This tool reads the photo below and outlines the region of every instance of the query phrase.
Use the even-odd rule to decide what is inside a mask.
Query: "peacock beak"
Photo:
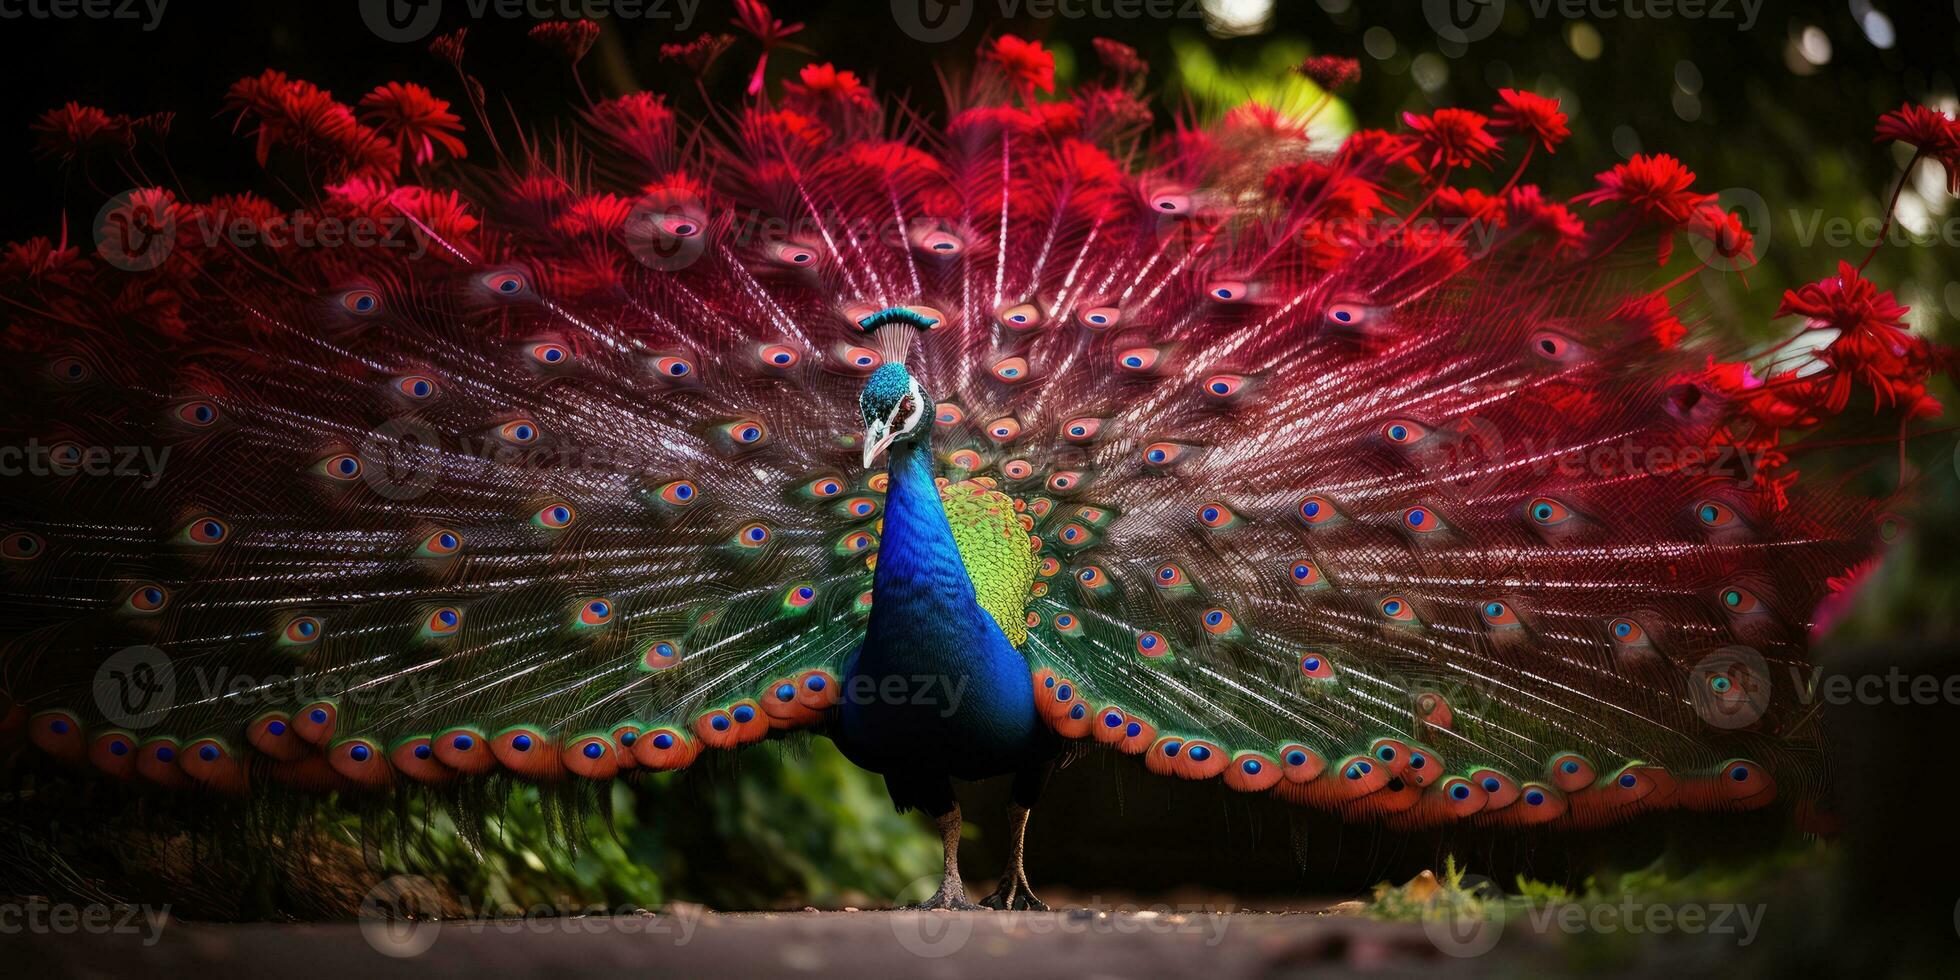
[[[899,433],[886,422],[876,422],[866,428],[863,441],[863,464],[868,470],[877,458],[895,441]]]

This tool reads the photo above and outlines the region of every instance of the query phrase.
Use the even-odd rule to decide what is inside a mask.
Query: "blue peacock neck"
[[[940,499],[929,432],[890,447],[885,519],[874,577],[874,598],[866,635],[866,650],[931,659],[940,654],[977,647],[978,629],[998,630],[979,606]]]

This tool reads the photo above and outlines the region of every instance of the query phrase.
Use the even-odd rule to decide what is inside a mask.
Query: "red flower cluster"
[[[36,134],[36,153],[44,157],[59,157],[65,164],[103,149],[124,150],[131,145],[131,121],[125,116],[114,116],[99,108],[71,101],[59,108],[45,112],[31,128]]]
[[[1534,185],[1518,185],[1505,194],[1503,203],[1507,214],[1507,224],[1515,230],[1536,232],[1550,237],[1555,251],[1576,247],[1583,243],[1586,236],[1586,226],[1565,205],[1545,199],[1540,189]]]
[[[1837,330],[1839,334],[1818,356],[1834,368],[1836,376],[1825,405],[1833,412],[1844,408],[1853,379],[1864,382],[1873,388],[1878,404],[1903,404],[1917,413],[1929,409],[1937,415],[1937,402],[1928,406],[1923,383],[1934,368],[1931,346],[1923,339],[1909,334],[1901,318],[1908,312],[1889,291],[1881,291],[1847,262],[1840,263],[1837,275],[1786,292],[1775,316],[1801,315],[1811,321],[1812,328]]]
[[[1907,103],[1881,117],[1876,128],[1876,142],[1899,141],[1913,146],[1920,155],[1933,157],[1941,162],[1947,174],[1948,193],[1960,194],[1960,124],[1943,112],[1926,106]]]
[[[1135,48],[1107,38],[1094,38],[1092,44],[1102,64],[1120,77],[1126,79],[1136,76],[1140,76],[1147,71],[1147,65],[1141,58]]]
[[[1307,58],[1292,70],[1310,80],[1326,92],[1336,92],[1351,86],[1359,80],[1361,73],[1360,63],[1357,59],[1334,56],[1317,56]]]
[[[1654,293],[1642,297],[1625,300],[1608,318],[1613,321],[1635,329],[1649,336],[1661,349],[1673,348],[1687,333],[1687,329],[1674,314],[1672,307],[1664,294]]]
[[[457,70],[461,71],[461,62],[464,57],[467,28],[460,28],[455,31],[438,37],[430,43],[429,50],[432,54],[448,63]]]
[[[467,155],[466,146],[454,134],[463,130],[461,120],[449,110],[449,102],[435,97],[426,87],[411,83],[392,82],[377,88],[362,98],[360,119],[394,142],[399,152],[410,155],[417,166],[434,160],[436,146],[440,145],[450,156],[461,159]]]
[[[1054,91],[1054,55],[1042,47],[1039,41],[1028,41],[1009,34],[1002,34],[984,54],[1017,89],[1027,95],[1035,89],[1050,93]]]
[[[805,65],[799,72],[800,82],[787,82],[783,87],[798,108],[809,110],[830,106],[867,109],[876,106],[870,91],[853,72],[837,70],[831,63]]]
[[[685,43],[673,43],[660,45],[659,54],[662,59],[679,62],[696,75],[704,74],[715,61],[732,46],[736,39],[732,34],[702,34]]]
[[[1565,114],[1561,112],[1557,101],[1532,93],[1505,88],[1499,90],[1500,102],[1493,110],[1492,127],[1500,133],[1522,135],[1532,139],[1548,153],[1554,152],[1556,147],[1570,135]]]
[[[643,159],[650,160],[662,155],[673,146],[675,129],[674,114],[666,105],[663,97],[653,93],[639,92],[600,102],[591,109],[589,116],[597,127],[614,142],[632,151]]]
[[[1405,113],[1404,121],[1415,133],[1421,152],[1426,155],[1428,168],[1442,167],[1447,169],[1474,164],[1487,166],[1499,145],[1486,129],[1489,120],[1479,113],[1456,108],[1441,108],[1427,116]]]
[[[256,158],[264,166],[273,147],[282,146],[321,156],[338,175],[369,173],[393,175],[399,166],[400,153],[396,145],[356,119],[353,109],[332,99],[331,94],[306,81],[288,78],[283,72],[269,70],[259,76],[240,80],[231,87],[226,96],[226,107],[238,113],[238,124],[255,120]]]
[[[588,20],[571,20],[540,23],[527,32],[532,39],[564,56],[569,61],[575,64],[585,56],[596,42],[600,33],[600,27],[596,22]]]

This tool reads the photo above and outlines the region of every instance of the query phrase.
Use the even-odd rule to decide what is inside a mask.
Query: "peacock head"
[[[863,461],[869,468],[879,455],[895,443],[909,442],[923,434],[929,400],[918,382],[901,362],[887,362],[878,368],[867,378],[859,400],[864,428]]]

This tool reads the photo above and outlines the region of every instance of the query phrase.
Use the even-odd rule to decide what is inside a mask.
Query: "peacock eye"
[[[1359,304],[1343,302],[1331,305],[1326,312],[1325,319],[1331,325],[1346,328],[1364,326],[1371,318],[1368,308]]]
[[[92,376],[92,371],[88,364],[78,357],[65,356],[56,359],[49,364],[48,371],[53,378],[63,383],[78,384],[89,380]]]
[[[604,625],[612,620],[615,609],[613,602],[601,597],[588,599],[581,604],[578,615],[580,625],[591,626]]]
[[[1060,471],[1051,475],[1046,483],[1050,490],[1058,493],[1065,492],[1078,488],[1082,481],[1082,474],[1076,471]]]
[[[1043,320],[1043,315],[1039,307],[1032,303],[1023,303],[1007,308],[999,313],[997,319],[1002,325],[1011,330],[1023,331],[1035,328]]]
[[[1555,362],[1563,363],[1578,360],[1585,354],[1584,348],[1562,334],[1552,331],[1539,331],[1530,336],[1529,345],[1533,353],[1542,358]]]
[[[1079,322],[1084,326],[1092,330],[1105,330],[1115,326],[1120,321],[1120,313],[1117,308],[1108,306],[1097,306],[1080,311],[1077,315]]]
[[[561,344],[553,343],[541,343],[532,346],[530,353],[533,359],[539,363],[548,366],[558,366],[569,362],[571,358],[570,351]]]
[[[775,247],[773,254],[775,260],[785,265],[796,267],[802,267],[811,265],[816,261],[817,253],[813,248],[798,244],[783,244]]]
[[[759,522],[752,522],[739,529],[735,536],[735,541],[738,546],[751,549],[759,548],[768,543],[772,536],[772,532],[766,525]]]
[[[1719,591],[1718,597],[1723,607],[1732,613],[1739,614],[1754,613],[1760,609],[1760,603],[1756,595],[1749,590],[1740,586],[1728,586]]]
[[[168,603],[168,592],[161,587],[153,583],[145,583],[139,585],[131,592],[126,601],[126,608],[133,612],[144,613],[154,612],[163,608]]]
[[[431,612],[425,624],[425,630],[428,635],[435,636],[453,635],[460,630],[461,612],[454,607],[442,607]]]
[[[868,372],[882,364],[882,358],[879,353],[866,347],[853,346],[846,349],[844,353],[844,363],[853,370],[863,372]]]
[[[355,455],[342,453],[324,459],[317,466],[318,472],[332,479],[342,481],[353,481],[361,475],[362,467],[360,460]]]
[[[944,230],[927,230],[920,232],[915,232],[912,237],[912,242],[915,248],[936,256],[949,257],[959,255],[965,249],[965,243],[957,234]]]
[[[1030,462],[1024,459],[1012,459],[1003,464],[1002,468],[1003,472],[1008,478],[1016,480],[1025,479],[1033,474],[1033,468]]]
[[[1222,280],[1212,282],[1207,288],[1206,292],[1208,297],[1216,302],[1228,303],[1240,301],[1246,298],[1249,294],[1250,288],[1247,282],[1237,280]]]
[[[494,294],[507,297],[514,297],[524,292],[526,288],[525,279],[518,273],[505,271],[488,274],[479,281]]]
[[[1736,522],[1737,516],[1732,508],[1715,501],[1704,500],[1695,505],[1695,514],[1700,523],[1711,529],[1717,529],[1729,526]]]
[[[1327,658],[1318,652],[1309,652],[1302,655],[1300,665],[1303,674],[1310,678],[1319,680],[1329,678],[1333,676],[1331,665]]]
[[[955,468],[970,471],[977,470],[985,463],[979,453],[969,448],[963,448],[952,453],[947,457],[950,465]]]
[[[677,238],[692,238],[701,234],[704,226],[702,221],[690,215],[680,214],[663,216],[658,222],[658,229],[666,235]]]
[[[695,500],[698,494],[697,487],[689,480],[676,480],[665,484],[658,490],[658,495],[662,501],[674,506],[687,506]]]
[[[1162,353],[1159,349],[1152,347],[1139,347],[1123,350],[1116,355],[1116,364],[1119,370],[1134,373],[1148,373],[1155,369],[1161,359]]]
[[[550,529],[562,529],[571,525],[576,517],[576,512],[570,505],[561,502],[546,505],[533,515],[533,520],[537,525]]]
[[[1233,374],[1219,374],[1206,379],[1203,384],[1203,390],[1208,397],[1218,400],[1229,400],[1240,393],[1246,385],[1247,380],[1244,376]]]
[[[1384,617],[1396,622],[1411,622],[1415,620],[1415,613],[1407,600],[1400,596],[1392,595],[1381,600],[1379,607]]]
[[[352,313],[364,316],[377,312],[382,307],[378,293],[371,289],[354,289],[343,293],[339,299],[343,308]]]
[[[1383,426],[1382,435],[1388,442],[1399,445],[1408,445],[1421,440],[1429,434],[1429,430],[1420,424],[1409,420],[1396,419],[1390,421]]]
[[[879,505],[874,498],[859,496],[846,500],[842,506],[843,510],[853,518],[866,519],[875,515]]]
[[[658,357],[654,362],[655,373],[662,377],[677,380],[687,379],[692,376],[695,370],[695,364],[689,359],[684,357],[670,355]]]
[[[958,425],[964,418],[963,410],[956,403],[942,402],[935,406],[935,413],[934,418],[935,424],[943,428],[948,428]]]
[[[213,517],[201,517],[188,523],[183,532],[183,538],[192,543],[203,545],[219,544],[229,537],[229,527],[225,522]]]
[[[1191,197],[1186,193],[1167,191],[1154,195],[1150,200],[1151,209],[1162,214],[1178,215],[1191,213],[1192,205]]]
[[[1024,357],[1015,356],[1006,358],[995,364],[992,370],[993,376],[1004,382],[1015,383],[1026,380],[1030,373],[1028,361]]]
[[[436,388],[435,382],[426,376],[412,375],[397,379],[395,383],[396,390],[407,397],[419,400],[426,399],[434,395]]]
[[[1337,517],[1338,513],[1332,504],[1326,497],[1319,495],[1310,495],[1302,500],[1296,511],[1307,524],[1316,526],[1328,523]]]
[[[1070,420],[1063,425],[1062,430],[1063,437],[1070,442],[1083,443],[1093,440],[1099,431],[1102,424],[1102,419],[1090,417],[1083,417]]]
[[[441,557],[455,554],[461,548],[461,538],[456,532],[444,529],[434,532],[423,539],[418,549],[422,557]]]
[[[1004,417],[991,422],[987,427],[987,435],[997,443],[1005,443],[1017,437],[1022,432],[1022,426],[1018,419],[1011,417]]]
[[[300,645],[311,644],[319,639],[323,628],[321,621],[317,617],[301,616],[288,621],[282,633],[282,640],[289,645]]]
[[[784,369],[794,366],[800,359],[800,353],[794,348],[784,344],[774,344],[762,347],[758,355],[762,364],[766,367],[776,369]]]
[[[767,439],[768,430],[761,421],[753,419],[738,419],[723,426],[723,432],[734,444],[742,446],[758,445]]]
[[[1548,497],[1538,497],[1532,499],[1527,505],[1526,511],[1530,518],[1539,525],[1548,527],[1560,525],[1572,519],[1574,515],[1567,507],[1558,501]]]
[[[1484,602],[1480,609],[1480,615],[1487,625],[1499,629],[1521,626],[1520,622],[1514,611],[1505,602],[1494,600]]]
[[[1405,528],[1416,533],[1426,534],[1440,530],[1444,524],[1432,509],[1422,506],[1415,506],[1404,510],[1402,521]]]
[[[209,426],[216,421],[218,414],[214,404],[202,400],[184,403],[176,407],[175,416],[178,420],[197,427]]]
[[[527,445],[537,441],[539,434],[537,426],[529,419],[520,418],[508,422],[499,427],[498,434],[501,439],[514,445]]]
[[[1300,560],[1290,564],[1288,568],[1288,574],[1291,580],[1298,586],[1309,587],[1320,584],[1322,580],[1321,574],[1316,563],[1304,560]]]
[[[839,480],[829,477],[824,477],[816,480],[809,484],[807,489],[814,497],[821,498],[833,497],[841,493],[844,489],[843,485]]]
[[[1180,566],[1174,563],[1167,562],[1157,567],[1154,577],[1154,581],[1159,588],[1174,589],[1188,584],[1188,579]]]
[[[0,540],[0,555],[10,560],[25,561],[38,558],[45,551],[45,543],[39,536],[28,532],[15,532]]]
[[[1617,643],[1627,646],[1636,646],[1645,645],[1647,641],[1647,634],[1640,624],[1631,618],[1621,617],[1609,622],[1609,632]]]
[[[1223,529],[1231,527],[1237,523],[1237,515],[1225,504],[1217,502],[1209,502],[1200,506],[1197,510],[1198,519],[1207,527],[1215,529]]]
[[[1212,608],[1205,611],[1201,617],[1201,623],[1206,631],[1215,635],[1219,635],[1231,632],[1235,627],[1236,623],[1235,619],[1228,611],[1218,608]]]
[[[1077,573],[1076,578],[1082,585],[1092,590],[1099,590],[1108,585],[1107,577],[1099,566],[1089,565]]]
[[[1172,465],[1186,453],[1186,447],[1170,442],[1157,442],[1147,446],[1143,452],[1143,459],[1149,466],[1164,467]]]

